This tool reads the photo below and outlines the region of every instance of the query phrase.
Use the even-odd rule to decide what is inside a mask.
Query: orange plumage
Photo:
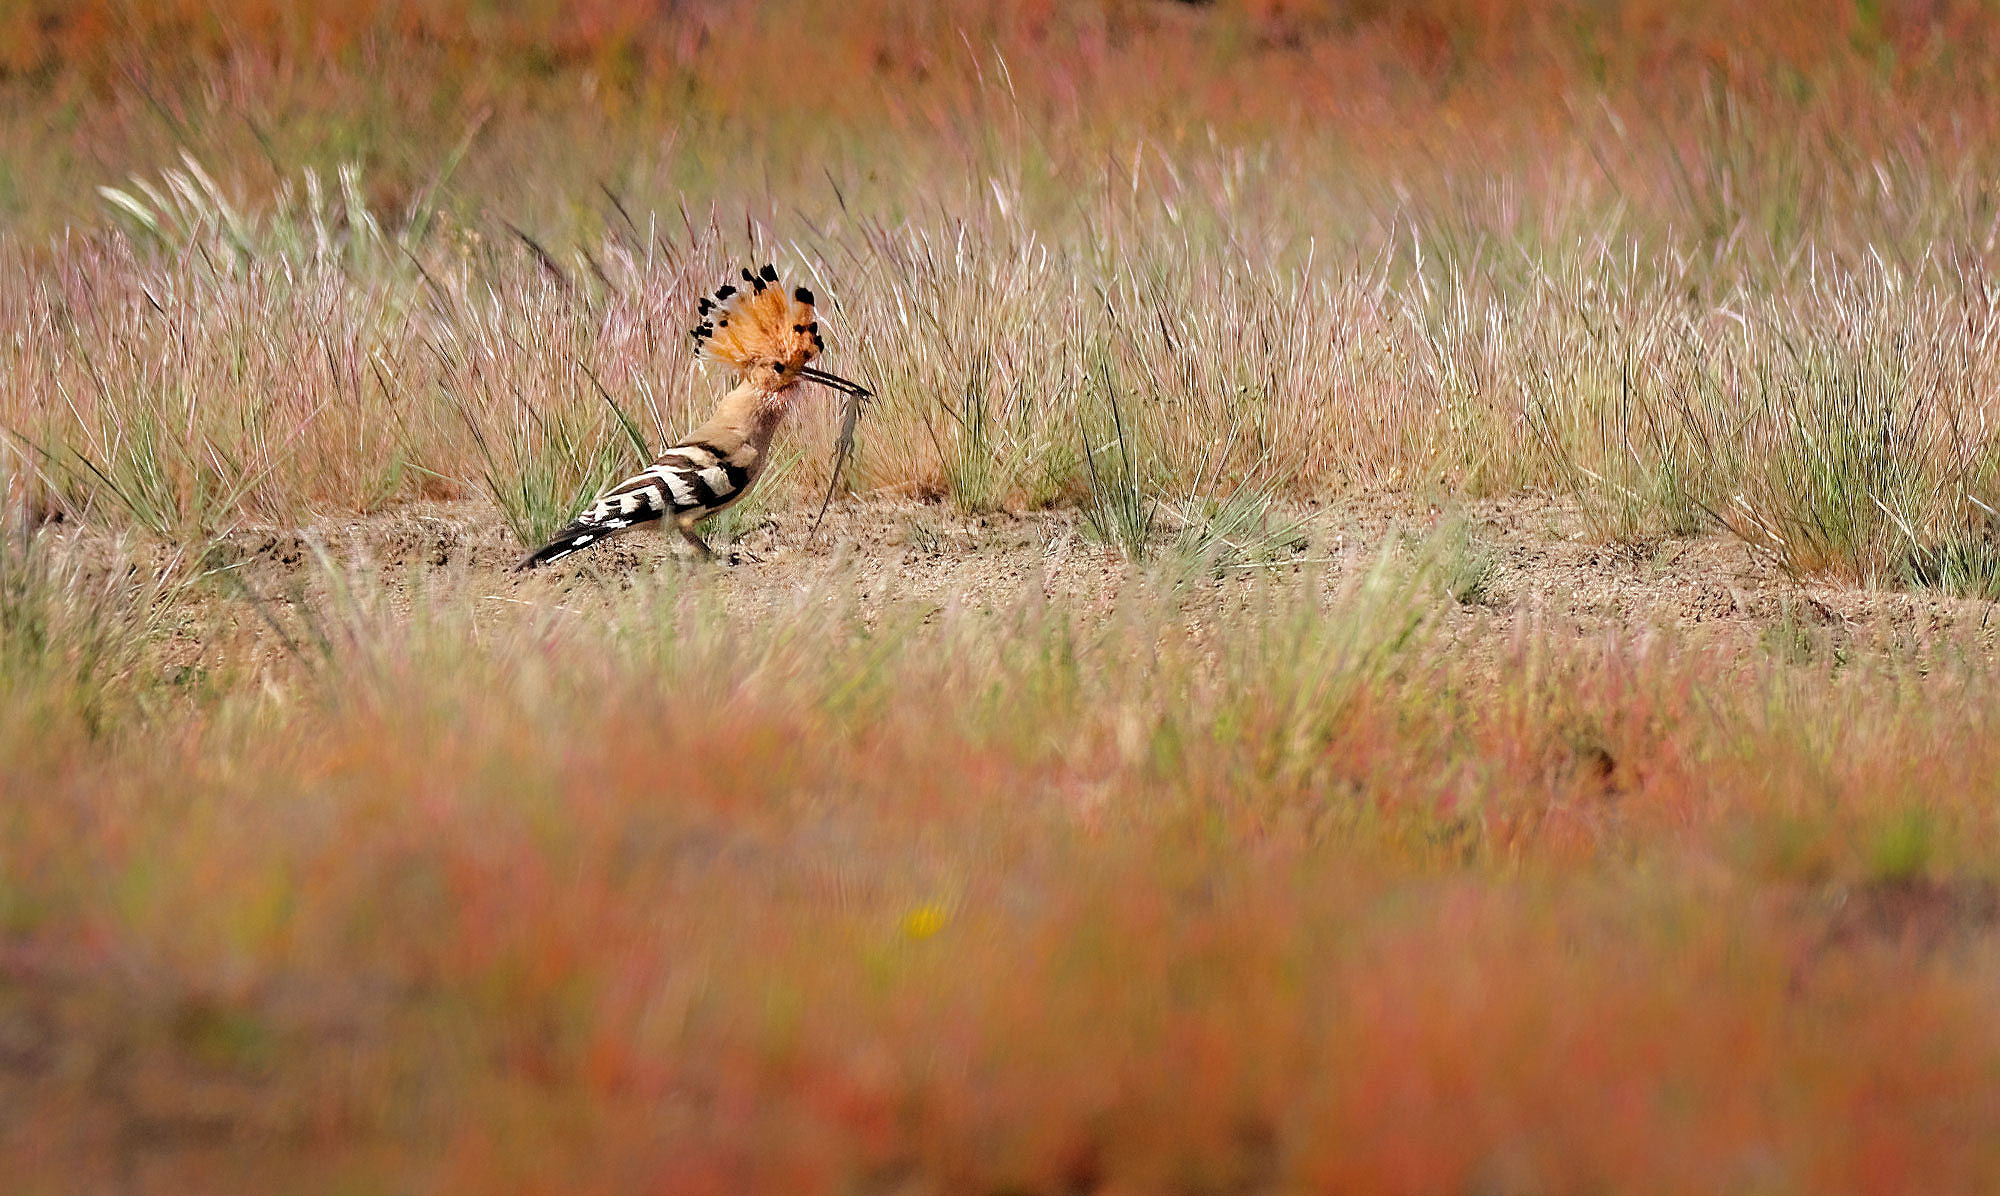
[[[755,385],[774,391],[797,382],[801,370],[825,348],[816,322],[812,292],[800,286],[787,295],[773,266],[766,264],[758,273],[744,267],[741,284],[730,283],[699,304],[703,322],[692,331],[701,358],[727,366]]]

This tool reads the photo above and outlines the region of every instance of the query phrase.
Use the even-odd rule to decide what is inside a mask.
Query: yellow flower
[[[902,927],[904,934],[914,940],[923,940],[932,937],[942,929],[948,920],[948,912],[941,903],[933,901],[917,906],[904,917]]]

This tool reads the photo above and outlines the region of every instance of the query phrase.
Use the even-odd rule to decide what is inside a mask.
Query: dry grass
[[[1526,486],[1571,490],[1592,507],[1607,538],[1643,538],[1724,525],[1799,571],[1895,585],[1922,576],[1922,562],[1990,544],[1997,494],[1992,412],[1995,315],[1981,266],[1932,255],[1911,268],[1813,255],[1776,291],[1739,279],[1718,299],[1683,257],[1621,263],[1608,240],[1543,255],[1535,264],[1389,267],[1400,242],[1355,246],[1384,264],[1360,275],[1335,274],[1273,246],[1249,258],[1229,242],[1178,242],[1164,196],[1114,234],[1082,222],[1057,241],[994,206],[941,222],[731,237],[714,225],[605,237],[564,269],[445,221],[393,240],[360,203],[331,213],[304,202],[253,218],[215,204],[168,220],[144,199],[121,191],[153,245],[99,238],[16,260],[0,319],[17,330],[0,396],[16,468],[40,479],[40,502],[82,518],[130,520],[169,540],[200,540],[245,520],[290,522],[430,495],[488,491],[532,541],[613,474],[693,423],[717,387],[696,375],[683,333],[689,299],[740,258],[774,255],[823,291],[838,366],[880,392],[851,482],[949,498],[968,511],[1071,501],[1120,489],[1128,508],[1249,485],[1315,496],[1357,481],[1399,480],[1479,494]],[[828,404],[808,404],[792,483],[801,495],[821,486]]]
[[[1668,55],[1543,88],[1518,59],[1541,38],[1548,63],[1574,70],[1616,37],[1588,27],[1550,34],[1554,14],[1411,17],[1497,38],[1444,77],[1368,21],[1339,36],[1301,13],[1110,14],[1108,57],[1007,57],[1010,45],[1056,35],[1004,5],[984,13],[993,42],[962,44],[872,111],[801,117],[778,92],[664,111],[671,79],[734,96],[728,56],[679,60],[668,32],[642,43],[659,70],[578,102],[568,66],[509,76],[510,46],[569,36],[504,22],[410,43],[410,54],[474,55],[531,110],[502,113],[457,94],[478,71],[444,75],[413,116],[287,156],[274,147],[305,130],[278,72],[293,42],[253,21],[229,55],[229,95],[182,89],[150,119],[87,103],[73,116],[127,165],[16,196],[31,225],[89,198],[84,228],[50,242],[9,241],[0,325],[10,330],[0,407],[17,469],[40,476],[43,503],[186,540],[239,522],[378,507],[417,495],[487,490],[530,540],[629,458],[621,411],[653,442],[681,431],[710,396],[681,345],[690,299],[740,258],[774,256],[828,294],[836,357],[884,394],[852,483],[948,497],[966,509],[1076,502],[1091,494],[1093,454],[1117,442],[1126,481],[1154,498],[1215,497],[1243,483],[1313,495],[1384,478],[1481,494],[1528,486],[1575,491],[1614,539],[1684,533],[1720,522],[1803,573],[1992,590],[1991,263],[1998,214],[1980,182],[2000,160],[1981,69],[1960,55],[1988,34],[1980,17],[1950,13],[1924,37],[1884,17],[1833,45],[1779,22],[1719,64],[1688,70]],[[1295,35],[1317,55],[1376,55],[1356,94],[1408,109],[1397,132],[1309,87],[1294,102],[1341,116],[1333,139],[1280,120],[1196,131],[1154,110],[1162,85],[1206,78],[1255,111],[1249,77],[1278,90],[1298,65]],[[346,74],[397,33],[357,8],[321,31],[344,50],[308,110],[361,117]],[[907,62],[845,24],[810,36],[891,71]],[[800,36],[795,24],[727,21],[715,10],[702,37]],[[72,74],[8,85],[53,112]],[[1124,102],[1085,112],[1059,102],[1085,83]],[[814,489],[823,431],[813,430],[793,486]],[[1149,86],[1125,76],[1139,54],[1169,56]],[[87,22],[47,33],[57,63]],[[510,231],[523,220],[554,255],[541,259]],[[630,39],[616,21],[598,32],[608,55]],[[254,155],[231,140],[246,125],[261,135]]]
[[[130,668],[87,718],[68,703],[85,663],[59,654],[15,677],[0,728],[9,804],[0,1016],[15,1118],[0,1150],[70,1185],[366,1187],[418,1174],[437,1190],[624,1189],[650,1176],[674,1190],[1358,1189],[1392,1191],[1978,1190],[1995,1179],[1993,883],[1991,673],[1934,656],[1849,669],[1733,662],[1698,650],[1522,639],[1448,643],[1430,630],[1448,560],[1421,546],[1354,579],[1330,605],[1275,583],[1249,618],[1183,631],[1172,590],[1138,586],[1105,622],[1051,608],[890,612],[868,627],[811,596],[754,624],[723,618],[704,579],[640,583],[606,611],[527,610],[441,589],[405,624],[357,581],[311,612],[272,609],[301,654],[263,655],[217,620],[195,665]],[[50,577],[39,601],[144,655],[146,625]]]
[[[1996,261],[2000,20],[1980,4],[1336,3],[985,3],[504,5],[223,3],[0,5],[0,475],[0,1169],[40,1191],[1968,1192],[2000,1184],[1995,672],[1975,648],[1814,651],[1809,628],[1776,627],[1768,658],[1636,629],[1601,643],[1477,623],[1495,563],[1464,521],[1395,547],[1328,601],[1308,579],[1257,567],[1246,613],[1216,620],[1184,605],[1191,579],[1289,554],[1287,503],[1386,482],[1437,498],[1559,490],[1608,542],[1726,531],[1796,575],[2000,596]],[[210,550],[243,524],[304,525],[433,497],[483,495],[522,541],[537,540],[601,482],[697,420],[720,389],[687,352],[693,300],[741,261],[773,259],[822,295],[832,368],[877,390],[847,483],[983,510],[1071,506],[1137,580],[1108,616],[1076,602],[846,610],[832,582],[754,620],[724,613],[730,575],[672,572],[494,602],[472,579],[407,577],[398,592],[328,559],[276,596]],[[759,503],[801,504],[827,484],[832,402],[807,404]],[[129,537],[112,557],[67,555],[41,523],[57,516]]]

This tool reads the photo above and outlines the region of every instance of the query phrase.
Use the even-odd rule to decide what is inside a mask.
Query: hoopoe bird
[[[704,557],[713,555],[694,526],[743,499],[768,466],[770,445],[803,380],[843,391],[855,402],[872,394],[867,388],[807,365],[825,349],[815,316],[813,293],[802,285],[786,293],[772,264],[741,271],[742,285],[728,284],[700,302],[701,323],[692,331],[699,359],[734,370],[739,379],[708,421],[666,451],[649,466],[605,491],[541,548],[521,559],[516,571],[553,563],[575,552],[644,523],[665,520]]]

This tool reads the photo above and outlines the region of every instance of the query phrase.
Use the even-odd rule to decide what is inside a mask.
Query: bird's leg
[[[711,562],[714,558],[714,554],[706,542],[687,524],[675,520],[675,526],[680,534],[695,550],[700,559]]]

